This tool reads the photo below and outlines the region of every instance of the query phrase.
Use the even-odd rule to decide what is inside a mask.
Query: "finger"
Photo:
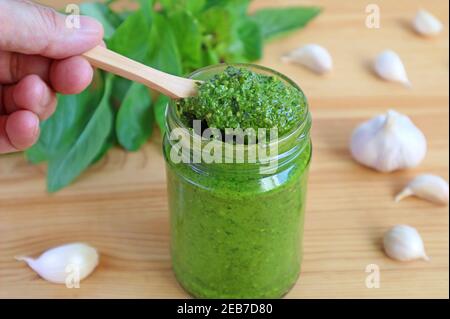
[[[61,59],[76,55],[79,55],[100,44],[103,37],[103,28],[101,24],[94,19],[87,17],[77,17],[75,16],[70,19],[50,8],[42,6],[26,1],[0,1],[0,19],[1,23],[0,50],[9,51],[32,55],[42,55],[50,58]]]
[[[51,60],[42,56],[32,55],[27,55],[3,51],[0,51],[0,83],[10,84],[18,82],[19,80],[27,75],[35,74],[42,78],[44,81],[48,81],[48,77]]]
[[[54,61],[50,69],[50,82],[53,88],[58,92],[64,94],[76,94],[80,93],[91,83],[93,76],[93,69],[87,60],[79,56],[78,56],[59,61]]]
[[[53,91],[42,79],[35,75],[29,75],[21,80],[18,84],[4,87],[2,91],[2,99],[4,111],[7,114],[11,114],[19,110],[27,110],[34,113],[42,120],[47,119],[55,110],[57,102],[56,99],[56,95]]]
[[[54,84],[54,89],[61,93],[68,94],[76,94],[84,90],[92,80],[93,72],[92,68],[88,62],[83,58],[79,56],[69,58],[62,60],[53,61],[47,58],[40,56],[29,56],[27,55],[0,51],[0,83],[11,84],[15,83],[27,76],[33,74],[37,75],[46,82]]]
[[[0,116],[0,153],[8,153],[25,150],[33,145],[38,140],[39,132],[39,119],[35,114],[29,111],[22,110],[13,113],[7,116]]]
[[[3,87],[4,86],[0,85],[0,115],[6,114],[6,112],[3,105]]]

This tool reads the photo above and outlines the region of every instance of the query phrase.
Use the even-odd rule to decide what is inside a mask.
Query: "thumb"
[[[40,55],[56,59],[61,59],[76,55],[80,55],[101,43],[103,35],[103,28],[101,24],[92,18],[81,16],[79,27],[66,22],[67,17],[50,8],[38,5],[28,1],[16,0],[0,0],[0,50],[33,55]]]

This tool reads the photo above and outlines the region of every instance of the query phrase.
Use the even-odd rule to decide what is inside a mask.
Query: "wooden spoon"
[[[103,46],[98,46],[82,55],[94,66],[101,69],[123,77],[127,79],[141,83],[174,99],[184,98],[197,95],[198,86],[196,81],[172,75],[152,68],[109,50]]]

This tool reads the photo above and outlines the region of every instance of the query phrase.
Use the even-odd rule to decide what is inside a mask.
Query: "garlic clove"
[[[407,75],[407,73],[403,63],[398,54],[391,50],[386,50],[381,53],[376,57],[374,65],[374,69],[377,75],[384,79],[388,81],[398,82],[408,87],[411,87],[411,83]]]
[[[434,203],[444,205],[448,205],[449,201],[449,186],[448,182],[441,177],[429,174],[424,174],[416,177],[396,196],[395,201],[398,202],[403,199],[410,196],[416,196]]]
[[[283,62],[297,63],[306,67],[318,74],[323,74],[327,73],[331,71],[333,67],[333,63],[332,58],[329,52],[323,47],[319,45],[315,44],[308,44],[293,51],[286,55],[281,58]]]
[[[420,259],[428,261],[430,258],[426,255],[422,238],[415,228],[405,225],[396,225],[390,229],[384,234],[383,243],[386,254],[393,259],[401,261],[408,261]]]
[[[386,114],[379,115],[368,121],[363,123],[355,129],[352,135],[350,143],[350,150],[353,158],[359,163],[366,166],[381,172],[391,172],[397,170],[415,167],[424,159],[427,149],[427,143],[424,135],[407,116],[401,114],[393,110],[389,110]]]
[[[440,33],[443,29],[443,24],[434,16],[426,10],[419,10],[416,15],[412,23],[414,30],[418,33],[425,36],[434,36]]]
[[[43,279],[53,283],[64,284],[68,277],[68,273],[72,271],[76,271],[80,281],[87,277],[96,267],[99,261],[99,256],[96,249],[83,243],[72,243],[50,249],[35,259],[28,257],[16,257],[17,260],[26,262],[28,266],[38,273]]]

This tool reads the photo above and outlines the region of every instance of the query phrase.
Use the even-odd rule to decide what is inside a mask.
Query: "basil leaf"
[[[120,23],[120,18],[115,15],[107,6],[101,3],[95,2],[90,3],[83,3],[80,5],[81,13],[94,18],[102,24],[104,29],[104,38],[109,39],[114,33],[116,28]]]
[[[147,20],[147,22],[150,26],[152,20],[153,4],[153,0],[139,0],[140,2],[141,10]]]
[[[244,19],[241,23],[238,28],[237,33],[240,39],[243,44],[242,50],[243,50],[242,54],[245,59],[250,62],[261,59],[263,52],[263,38],[261,30],[258,24],[253,21],[249,19]]]
[[[174,9],[175,3],[176,5],[176,0],[159,0],[158,2],[160,3],[164,10],[169,11],[169,10]]]
[[[160,3],[163,7],[165,11],[170,12],[176,10],[194,13],[199,12],[205,5],[206,0],[159,0]]]
[[[127,93],[117,115],[116,126],[115,128],[118,141],[127,151],[137,151],[148,139],[151,135],[153,126],[153,120],[154,116],[150,98],[149,91],[147,87],[138,83],[133,83]]]
[[[212,49],[209,45],[205,45],[206,50],[203,50],[202,55],[202,62],[204,66],[211,65],[219,64],[221,61],[218,53]],[[225,61],[228,62],[232,62],[230,61]]]
[[[127,79],[117,76],[115,76],[113,82],[113,87],[111,95],[111,102],[113,106],[113,107],[118,108],[122,103],[127,93],[133,82]]]
[[[204,8],[206,10],[213,7],[227,7],[231,9],[236,15],[242,16],[246,15],[250,2],[250,0],[207,0],[205,5]]]
[[[294,30],[304,27],[306,24],[320,13],[321,9],[317,7],[289,7],[285,8],[274,8],[262,9],[256,12],[252,15],[252,19],[259,25],[262,31],[263,38],[267,40]]]
[[[112,129],[109,135],[106,139],[106,140],[101,149],[94,159],[90,165],[93,165],[102,159],[113,146],[117,144],[116,133],[115,135],[115,130]]]
[[[60,95],[58,98],[58,104],[55,112],[48,120],[41,122],[41,133],[38,142],[24,153],[31,163],[37,163],[48,160],[68,150],[77,138],[88,121],[95,108],[93,106],[98,105],[101,98],[103,85],[103,81],[99,72],[96,72],[94,83],[79,95]]]
[[[32,163],[33,164],[38,164],[42,162],[48,161],[48,157],[45,149],[43,145],[38,142],[30,148],[25,151],[25,156],[28,162]]]
[[[144,63],[150,46],[150,30],[153,18],[153,0],[140,0],[141,6],[141,10],[134,13],[128,16],[123,24],[119,27],[114,35],[108,43],[109,48],[118,53],[140,62]],[[126,79],[118,77],[115,77],[113,85],[112,97],[113,105],[117,106],[121,104],[126,94],[130,87],[132,82]]]
[[[112,84],[112,76],[107,77],[104,93],[100,103],[78,137],[67,151],[49,160],[47,188],[49,192],[55,192],[68,185],[80,175],[93,161],[101,151],[105,142],[110,135],[114,120],[113,116],[113,112],[109,102]]]
[[[143,11],[137,11],[137,12],[129,16],[118,28],[108,43],[108,47],[112,50],[118,53],[143,63],[146,56],[150,45],[149,37],[151,25]]]
[[[202,35],[200,31],[198,20],[189,12],[185,11],[176,11],[168,15],[168,23],[171,25],[176,42],[183,64],[183,73],[187,73],[197,69],[203,66],[202,61]],[[190,36],[186,36],[187,33]]]
[[[162,95],[160,95],[157,100],[154,106],[155,119],[162,133],[164,133],[166,128],[165,129],[166,115],[166,109],[170,101],[170,98],[166,96]]]
[[[232,53],[235,48],[231,45],[233,41],[233,27],[234,25],[233,16],[229,9],[220,7],[213,7],[201,13],[203,14],[199,17],[203,39],[203,43],[207,50],[213,52],[213,56],[216,54],[221,62],[232,62],[227,59],[231,51]],[[207,51],[206,56],[210,55]]]
[[[149,65],[159,70],[176,75],[182,75],[182,69],[181,60],[178,47],[171,26],[166,17],[158,13],[154,13],[152,29],[150,35],[149,46],[145,60],[145,64]]]
[[[203,45],[206,49],[203,54],[203,60],[206,65],[219,62],[234,63],[251,62],[260,59],[262,55],[263,38],[258,24],[251,19],[245,17],[241,17],[230,4],[222,7],[221,6],[213,7],[205,11],[200,19],[203,33]]]
[[[205,7],[206,0],[184,0],[185,6],[186,9],[191,12],[194,13],[198,12],[203,9],[204,5]]]

